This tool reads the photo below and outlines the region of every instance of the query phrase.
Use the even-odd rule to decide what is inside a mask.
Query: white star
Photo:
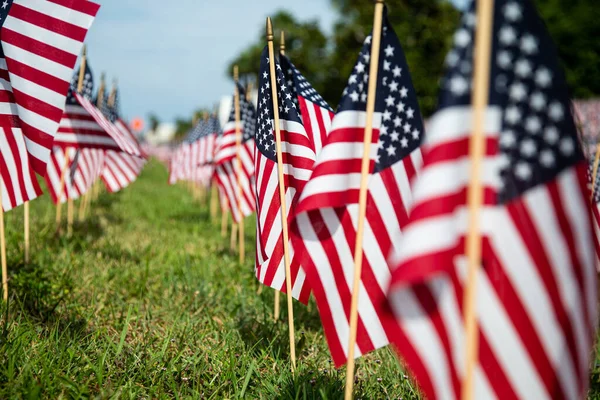
[[[530,139],[524,139],[520,146],[520,150],[523,155],[530,158],[534,156],[535,155],[537,151],[537,147],[534,141]]]
[[[393,76],[396,77],[400,77],[401,75],[401,73],[402,69],[397,66],[393,69],[392,73],[393,71]]]
[[[505,118],[505,119],[509,124],[514,125],[521,121],[521,113],[517,106],[511,106],[506,109]]]
[[[349,95],[351,99],[353,102],[357,102],[359,99],[359,94],[355,91],[354,91]]]
[[[396,107],[398,112],[403,112],[405,109],[405,104],[403,102],[399,102]]]
[[[391,112],[389,110],[385,110],[383,113],[383,120],[386,121],[390,120],[391,118]]]
[[[369,44],[371,43],[372,35],[371,37],[370,35],[366,37],[364,43]]]
[[[363,63],[359,61],[355,66],[357,73],[363,73],[365,70],[365,66]]]
[[[408,139],[404,137],[403,137],[400,142],[402,147],[405,148],[409,147],[408,146]]]
[[[263,74],[263,78],[266,78],[264,79],[268,78],[268,76],[267,72],[264,72]]]
[[[550,71],[546,68],[542,67],[537,70],[535,74],[535,79],[536,83],[542,87],[547,87],[550,83],[552,79],[552,76]]]
[[[370,59],[370,54],[366,53],[362,54],[362,56],[366,63],[368,63]]]
[[[388,96],[385,100],[386,104],[388,107],[392,107],[393,106],[395,102],[395,98],[393,96],[389,95]]]
[[[534,116],[531,116],[527,118],[526,123],[526,130],[532,134],[537,134],[541,131],[542,127],[541,123],[538,117]]]
[[[414,116],[414,112],[416,111],[411,108],[410,108],[406,111],[407,117],[408,119],[412,119]]]
[[[549,107],[549,111],[548,113],[550,117],[553,121],[557,122],[563,119],[564,115],[564,113],[563,106],[558,102],[553,102]]]
[[[399,139],[399,134],[400,136],[399,132],[395,131],[394,130],[390,136],[392,142],[398,141]]]
[[[513,147],[516,142],[516,139],[515,134],[512,130],[508,130],[501,133],[500,138],[500,143],[501,147],[505,148],[509,148]]]
[[[540,157],[540,163],[544,166],[548,168],[552,167],[554,165],[555,161],[554,153],[551,150],[547,149],[541,152]]]
[[[538,51],[538,44],[537,40],[534,36],[527,34],[522,37],[520,45],[522,51],[523,51],[528,54],[532,54]]]
[[[500,31],[499,34],[499,41],[505,45],[510,45],[514,43],[517,37],[515,31],[512,27],[508,26],[503,26]]]
[[[288,113],[290,109],[287,105],[285,108],[285,112]]]
[[[412,133],[412,136],[414,140],[418,140],[420,136],[420,134],[419,130],[415,129],[414,129]]]
[[[384,59],[384,63],[383,67],[384,71],[389,71],[391,66],[391,62],[385,61]]]
[[[525,59],[521,59],[516,62],[515,69],[515,73],[519,76],[523,78],[525,78],[531,75],[532,69],[530,62],[529,62]]]
[[[394,120],[394,125],[395,127],[399,127],[402,123],[402,121],[397,115],[396,118]]]
[[[466,47],[471,41],[471,36],[467,30],[465,29],[461,29],[456,32],[456,33],[454,37],[454,42],[457,46],[462,47]]]
[[[531,167],[525,162],[519,162],[516,166],[515,171],[515,175],[521,180],[528,180],[531,176],[532,170],[531,172]]]
[[[532,108],[538,111],[541,111],[546,105],[546,100],[544,95],[540,92],[536,92],[534,93],[533,93],[530,100],[530,104]]]
[[[363,77],[363,81],[366,82],[368,81],[369,77],[369,75],[368,74],[364,74]]]
[[[410,132],[412,127],[411,126],[409,123],[405,123],[403,127],[404,133],[408,133]]]
[[[357,75],[353,74],[351,76],[350,74],[349,80],[349,84],[352,84],[357,82]]]
[[[393,81],[389,84],[389,88],[391,92],[396,92],[398,89],[398,82],[394,81]]]
[[[363,84],[362,82],[358,84],[358,88],[360,92],[361,91],[362,92],[364,88],[364,82]]]
[[[385,55],[386,57],[390,57],[394,55],[394,51],[395,49],[390,45],[389,45],[383,50],[385,51]]]
[[[409,90],[405,87],[402,87],[400,90],[400,94],[402,98],[403,98],[407,97],[408,91]]]
[[[382,140],[381,139],[379,140],[377,145],[378,149],[382,149],[384,148],[384,144]]]
[[[512,84],[510,88],[510,98],[517,102],[519,102],[526,98],[527,92],[525,86],[521,83],[519,82],[515,82],[517,83]]]
[[[508,20],[512,21],[516,21],[520,19],[522,15],[522,12],[520,7],[517,3],[513,2],[506,4],[504,8],[504,15]]]
[[[459,55],[454,51],[450,51],[447,55],[445,61],[446,65],[451,67],[455,67],[460,59]]]
[[[386,150],[388,154],[388,156],[391,156],[396,154],[396,147],[395,147],[391,145],[387,147]]]
[[[382,125],[380,129],[380,135],[387,135],[388,133],[388,129],[386,125]]]
[[[561,153],[566,156],[570,156],[574,153],[575,149],[575,145],[570,137],[566,137],[562,139],[561,140],[559,146]]]
[[[497,62],[498,66],[505,69],[510,67],[512,63],[512,58],[510,52],[506,51],[499,51],[497,57]]]
[[[367,94],[363,92],[361,95],[361,102],[366,102],[367,96]]]
[[[450,81],[450,89],[456,96],[460,96],[465,94],[467,92],[468,88],[468,83],[461,75],[453,77]]]
[[[559,137],[560,136],[556,127],[552,126],[546,128],[544,134],[544,140],[548,143],[552,145],[556,143],[558,141]]]

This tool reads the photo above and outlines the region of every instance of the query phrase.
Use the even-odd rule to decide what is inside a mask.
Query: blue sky
[[[172,2],[161,0],[94,0],[101,4],[101,8],[87,38],[89,62],[97,78],[104,71],[109,79],[118,78],[121,95],[121,108],[126,117],[146,117],[149,112],[155,112],[163,122],[171,122],[178,116],[188,116],[198,107],[212,105],[232,90],[231,82],[225,73],[226,66],[238,53],[254,40],[264,25],[265,18],[279,9],[287,9],[300,19],[317,19],[322,29],[329,33],[337,12],[331,8],[329,0],[257,0],[253,1],[235,0],[180,0]],[[465,0],[454,0],[458,3]]]

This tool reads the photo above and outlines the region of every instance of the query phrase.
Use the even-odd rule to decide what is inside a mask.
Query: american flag
[[[292,99],[297,107],[307,134],[309,138],[311,138],[313,150],[317,156],[319,155],[330,129],[334,113],[332,109],[322,97],[312,86],[294,65],[286,56],[281,55],[280,61],[287,85],[291,89],[292,95]]]
[[[268,48],[266,46],[261,56],[261,64],[259,84],[258,111],[255,160],[257,204],[256,277],[262,283],[282,292],[286,291],[282,222],[282,208],[279,187],[270,65],[271,61],[275,63],[281,145],[286,203],[285,217],[290,221],[300,194],[311,174],[315,159],[313,142],[305,130],[301,120],[294,90],[295,86],[293,81],[288,81],[284,75],[282,66],[269,58]],[[293,257],[294,250],[290,244],[290,261],[292,296],[306,304],[310,295],[310,290],[305,273],[300,267],[297,257]]]
[[[216,115],[211,115],[203,124],[196,140],[198,143],[198,155],[199,153],[198,161],[199,165],[211,164],[214,160],[214,155],[216,148],[216,143],[221,131],[220,123]]]
[[[75,11],[71,16],[58,12],[61,7],[51,4],[45,7],[44,2],[16,1],[4,1],[0,6],[1,45],[0,50],[0,126],[3,132],[0,139],[0,149],[2,197],[2,208],[7,211],[42,194],[34,170],[43,175],[51,146],[65,101],[69,79],[84,37],[99,7],[92,3],[86,4],[87,16]],[[74,39],[67,50],[61,43],[75,34],[80,38],[80,43]],[[66,7],[70,8],[72,2],[67,2]],[[57,60],[53,52],[61,56]],[[69,58],[72,51],[75,58]]]
[[[300,240],[294,240],[295,252],[303,255],[300,262],[306,273],[317,303],[333,360],[338,367],[346,362],[349,342],[349,319],[353,280],[356,225],[366,114],[367,89],[371,59],[371,36],[368,36],[359,55],[322,151],[316,162],[312,176],[303,191],[296,212],[297,232]],[[390,271],[386,259],[392,251],[396,250],[397,242],[393,240],[407,222],[407,214],[411,201],[410,182],[422,162],[419,147],[424,131],[416,95],[400,43],[388,20],[384,14],[378,69],[367,207],[363,248],[363,266],[358,307],[357,356],[388,344],[394,323],[384,311],[385,295],[390,279]]]
[[[138,140],[129,127],[128,123],[122,118],[119,110],[120,104],[120,97],[118,88],[114,87],[110,97],[104,97],[107,99],[105,104],[107,108],[103,112],[114,125],[121,134],[120,139],[121,137],[124,142],[123,146],[127,149],[127,153],[137,157],[147,158],[147,154],[143,150]]]
[[[255,199],[254,146],[254,138],[256,126],[256,112],[254,106],[246,97],[244,88],[238,83],[240,110],[240,128],[242,136],[242,142],[240,148],[241,174],[239,178],[241,189],[241,199],[238,193],[238,179],[236,154],[237,150],[235,112],[233,102],[229,118],[223,129],[223,134],[220,138],[215,156],[216,178],[219,185],[227,197],[232,215],[236,223],[240,223],[242,216],[249,216],[255,209],[256,204]],[[240,216],[239,204],[241,204],[241,214]]]
[[[595,336],[597,310],[595,258],[589,208],[589,192],[586,187],[586,162],[579,146],[566,82],[550,37],[530,0],[495,0],[494,7],[489,104],[485,112],[484,129],[487,150],[482,165],[481,179],[484,187],[484,202],[479,214],[482,243],[482,266],[478,273],[476,306],[479,342],[474,381],[475,398],[580,399],[586,396],[590,356]],[[447,57],[447,72],[442,84],[439,109],[431,119],[423,156],[425,165],[414,185],[414,203],[409,222],[403,233],[399,265],[394,271],[389,298],[400,328],[393,340],[427,398],[459,399],[465,367],[463,301],[466,279],[465,237],[468,229],[467,189],[470,178],[469,144],[473,117],[471,102],[475,13],[469,11],[454,37],[454,47]]]
[[[105,158],[104,165],[101,172],[101,177],[107,189],[111,193],[117,192],[128,186],[137,179],[146,162],[144,158],[108,149],[105,153]],[[103,103],[101,109],[106,118],[117,127],[124,137],[128,138],[135,146],[141,150],[136,138],[119,116],[119,101],[116,87],[110,98],[104,96]]]
[[[82,196],[91,188],[93,184],[100,175],[104,165],[105,154],[103,150],[95,149],[72,149],[64,150],[59,147],[54,147],[51,157],[47,165],[47,172],[45,178],[47,187],[53,202],[58,205],[60,192],[60,202],[63,203],[68,199],[76,199]],[[62,190],[60,186],[62,168],[65,164],[65,153],[68,158],[68,169],[65,174]]]
[[[29,160],[28,164],[40,175],[44,175],[54,139],[65,104],[65,100],[71,75],[85,38],[99,8],[97,4],[88,1],[74,0],[4,0],[0,6],[0,23],[2,27],[0,34],[1,47],[0,56],[0,79],[2,83],[2,113],[6,123],[3,124],[8,141],[12,141],[11,151],[13,155],[4,161],[18,160],[10,171],[22,175],[21,181],[30,181],[25,185],[32,185],[31,169],[25,163],[24,156],[14,151],[22,152],[24,143]],[[18,191],[15,187],[14,196],[18,200]],[[2,172],[5,183],[7,178]]]

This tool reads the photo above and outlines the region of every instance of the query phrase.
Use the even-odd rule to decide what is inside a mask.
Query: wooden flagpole
[[[235,64],[233,73],[235,85],[235,96],[234,100],[235,114],[236,146],[236,165],[237,181],[238,209],[240,220],[240,222],[232,227],[232,235],[236,228],[236,226],[239,230],[239,259],[240,263],[244,263],[245,257],[244,228],[244,218],[241,205],[242,205],[242,199],[241,176],[242,172],[241,157],[240,158],[242,139],[240,115],[240,94],[238,88],[239,73],[238,66]],[[232,238],[232,244],[234,243]]]
[[[481,262],[480,210],[483,203],[483,188],[481,178],[482,164],[486,149],[484,130],[484,123],[489,94],[490,63],[492,39],[493,11],[494,0],[477,0],[477,21],[475,37],[473,89],[472,97],[473,111],[473,132],[470,142],[471,175],[468,192],[469,226],[466,241],[466,254],[468,261],[467,283],[465,289],[464,302],[466,366],[464,379],[462,383],[461,398],[465,400],[472,400],[474,396],[474,378],[478,357],[479,338],[476,309],[477,277]]]
[[[0,201],[0,254],[2,273],[2,280],[3,298],[6,303],[8,300],[8,277],[6,255],[5,231],[4,222],[4,217],[3,202]],[[0,177],[0,200],[2,199],[2,195],[3,183]]]
[[[376,0],[374,14],[373,32],[371,46],[370,66],[366,110],[366,120],[364,134],[364,146],[361,167],[361,180],[359,194],[359,202],[354,259],[354,272],[350,314],[350,327],[348,349],[345,394],[345,400],[351,400],[353,396],[353,391],[355,368],[355,351],[357,334],[358,314],[358,301],[362,270],[364,221],[366,216],[367,196],[372,136],[378,74],[379,58],[382,29],[382,20],[384,5],[383,0]]]
[[[61,175],[59,187],[59,191],[57,197],[56,228],[58,233],[60,231],[61,213],[61,202],[60,202],[64,189],[67,170],[69,163],[69,147],[66,147],[64,153],[65,157],[65,161],[61,171]],[[78,80],[77,92],[81,94],[83,87],[83,83],[85,74],[86,58],[86,46],[83,44],[82,56]],[[68,234],[69,236],[72,228],[72,200],[69,198],[68,207]]]
[[[232,222],[230,241],[230,246],[231,250],[235,250],[236,249],[237,239],[238,229],[238,225],[242,225],[240,224],[242,223],[238,224],[233,221]]]
[[[274,303],[274,320],[279,320],[280,314],[280,292],[279,290],[275,290]],[[281,55],[285,55],[285,34],[283,30],[282,30],[280,34],[280,53]]]
[[[227,234],[228,217],[229,205],[226,196],[223,196],[222,218],[221,221],[221,234],[222,238],[225,238]]]
[[[285,271],[285,278],[287,295],[288,315],[290,350],[292,372],[295,373],[296,367],[295,340],[292,296],[291,277],[289,249],[289,242],[287,218],[287,213],[283,167],[280,126],[277,84],[276,78],[274,49],[273,42],[273,32],[271,19],[267,17],[267,26],[266,26],[269,57],[270,61],[269,63],[271,83],[272,99],[276,144],[277,164],[280,201],[282,210],[281,215],[284,257]]]
[[[210,211],[211,221],[213,221],[213,224],[216,219],[217,219],[218,209],[218,191],[215,183],[213,182],[212,181],[210,188]]]
[[[28,201],[24,203],[24,246],[25,244],[24,253],[24,262],[26,266],[29,262],[30,246],[30,239],[29,218],[30,214],[29,205]]]
[[[593,200],[594,196],[596,179],[597,179],[598,168],[600,160],[600,143],[597,144],[597,145],[595,157],[593,165],[592,178],[592,182],[591,199]]]

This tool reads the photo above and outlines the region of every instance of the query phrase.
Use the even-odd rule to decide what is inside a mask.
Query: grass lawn
[[[220,222],[211,223],[207,205],[195,201],[183,185],[167,186],[167,171],[157,161],[151,161],[137,182],[119,194],[102,194],[85,222],[75,226],[72,239],[55,238],[54,209],[47,195],[31,203],[32,260],[28,266],[23,266],[23,208],[6,213],[10,300],[8,320],[4,312],[0,325],[0,399],[19,398],[77,399],[81,398],[122,399],[165,398],[337,399],[343,396],[345,369],[335,370],[331,363],[315,305],[294,304],[298,360],[298,370],[295,378],[290,371],[286,307],[282,295],[280,322],[272,322],[274,291],[266,288],[258,295],[259,285],[253,275],[254,220],[249,219],[246,226],[247,262],[240,266],[237,255],[228,251],[229,239],[220,239]],[[383,349],[358,360],[356,399],[418,398],[415,387],[405,376],[390,349]]]

